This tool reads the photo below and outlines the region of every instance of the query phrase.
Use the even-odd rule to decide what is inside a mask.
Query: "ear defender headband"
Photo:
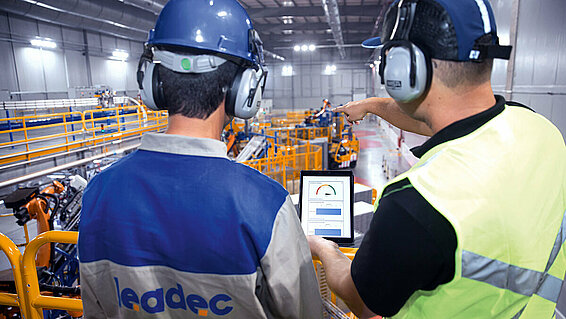
[[[397,6],[397,16],[395,24],[390,37],[381,49],[381,63],[379,69],[379,74],[381,78],[381,83],[384,84],[389,95],[397,101],[406,103],[414,100],[423,95],[429,87],[431,80],[432,71],[430,59],[426,57],[422,50],[409,41],[409,35],[413,22],[417,5],[416,0],[400,0]]]
[[[174,72],[185,73],[205,73],[213,71],[228,60],[214,55],[183,55],[148,47],[144,51],[138,64],[137,77],[141,97],[147,107],[152,110],[163,110],[167,108],[162,85],[156,66],[158,63]],[[260,108],[261,100],[268,71],[263,68],[263,47],[256,30],[250,30],[249,36],[250,42],[250,51],[255,60],[253,65],[242,65],[238,70],[231,84],[226,90],[225,109],[227,114],[233,116],[244,119],[248,119],[254,116]]]

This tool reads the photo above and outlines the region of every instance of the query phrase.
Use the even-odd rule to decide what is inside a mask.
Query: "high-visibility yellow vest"
[[[455,276],[449,283],[441,285],[433,291],[416,291],[394,318],[552,318],[566,268],[566,254],[563,243],[566,239],[566,148],[561,133],[545,118],[525,108],[506,105],[504,111],[470,134],[438,145],[429,150],[410,170],[394,179],[390,184],[407,177],[419,193],[453,225],[459,242],[455,256]]]

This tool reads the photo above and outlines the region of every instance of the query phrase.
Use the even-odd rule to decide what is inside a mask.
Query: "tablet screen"
[[[302,227],[306,235],[318,235],[339,242],[351,242],[353,239],[353,224],[352,226],[353,214],[352,210],[353,204],[353,175],[351,171],[301,171],[300,211]]]

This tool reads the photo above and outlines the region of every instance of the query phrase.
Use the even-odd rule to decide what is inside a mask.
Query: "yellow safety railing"
[[[332,292],[328,286],[326,279],[326,275],[323,266],[321,262],[317,257],[313,257],[313,263],[317,276],[319,283],[321,295],[323,299],[329,301],[335,305],[343,311],[348,310],[346,305]],[[359,248],[353,248],[339,247],[340,251],[346,255],[352,261],[358,249]],[[347,314],[348,318],[358,318],[351,312]]]
[[[332,127],[307,127],[303,128],[266,128],[266,134],[272,136],[277,135],[279,142],[289,146],[299,144],[300,140],[304,141],[309,140],[320,138],[326,138],[329,143],[332,138]]]
[[[3,292],[0,293],[0,305],[14,306],[19,307],[22,315],[26,318],[28,318],[29,311],[24,288],[24,283],[21,270],[22,255],[16,246],[8,237],[1,233],[0,234],[0,247],[7,257],[11,265],[13,275],[16,289],[16,294]],[[34,272],[35,270],[35,261],[34,263]]]
[[[25,318],[36,319],[43,319],[43,308],[52,309],[59,309],[69,311],[83,312],[82,300],[78,299],[60,297],[46,296],[40,294],[39,286],[35,261],[36,255],[40,247],[50,242],[66,243],[77,244],[78,232],[66,231],[49,231],[40,234],[28,243],[23,255],[22,262],[23,268],[22,273],[26,291],[27,301],[29,304],[29,315]]]
[[[83,114],[80,112],[65,112],[60,113],[25,116],[20,116],[0,119],[0,125],[16,125],[22,128],[18,128],[0,131],[0,140],[5,141],[10,136],[9,141],[0,143],[0,149],[10,148],[11,154],[0,156],[0,164],[8,163],[23,160],[27,160],[50,153],[59,152],[82,146],[78,143],[72,143],[76,136],[82,134],[83,128]],[[37,125],[43,122],[46,123],[51,120],[61,120],[60,123]],[[50,146],[43,146],[45,142],[49,142]],[[75,120],[78,116],[79,120]]]
[[[298,112],[287,112],[286,115],[287,119],[298,119],[303,120],[309,115],[313,113],[312,111],[300,111]]]
[[[143,106],[135,105],[103,109],[90,110],[82,112],[69,112],[4,118],[0,118],[0,125],[6,127],[16,126],[18,128],[0,130],[0,152],[4,154],[0,156],[0,165],[24,161],[43,156],[69,151],[88,146],[94,146],[150,131],[158,131],[165,128],[167,124],[167,111],[149,111]]]
[[[167,125],[167,116],[163,116],[166,112],[152,112],[151,124],[143,120],[143,113],[139,112],[139,106],[125,106],[112,108],[89,110],[85,111],[84,129],[91,138],[94,144],[125,137],[136,135],[141,136],[144,132],[157,130],[163,128]],[[97,133],[100,133],[103,126],[105,131],[110,131],[110,133],[104,134],[98,134],[103,139],[97,139]],[[104,116],[106,112],[114,113],[114,115]],[[137,111],[130,113],[125,113],[128,111]]]
[[[284,127],[302,123],[304,119],[298,119],[278,118],[272,118],[271,123],[272,127]]]
[[[254,159],[242,162],[244,164],[256,169],[271,178],[278,182],[292,194],[299,192],[297,179],[299,178],[301,170],[322,170],[322,146],[312,145],[308,142],[304,145],[296,145],[292,146],[280,145],[276,145],[277,153],[274,147],[270,149],[267,157],[259,159]]]

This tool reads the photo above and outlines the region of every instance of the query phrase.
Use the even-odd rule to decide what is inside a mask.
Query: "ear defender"
[[[254,68],[248,68],[244,69],[240,69],[233,80],[231,88],[227,91],[225,102],[225,109],[227,114],[233,116],[243,119],[248,119],[253,117],[259,109],[261,104],[263,90],[265,84],[266,72],[260,68],[257,72]]]
[[[162,82],[160,81],[158,71],[155,64],[152,62],[151,57],[148,57],[145,52],[140,59],[137,72],[137,80],[140,91],[140,95],[144,103],[150,110],[157,111],[166,109],[167,106],[163,91]],[[146,70],[143,70],[144,66]]]
[[[409,41],[409,36],[415,14],[417,0],[400,0],[397,6],[397,16],[394,28],[388,41],[386,42],[381,51],[381,63],[379,67],[379,74],[381,78],[381,83],[385,84],[386,90],[391,97],[397,101],[405,103],[415,100],[424,94],[427,90],[430,84],[432,76],[432,69],[430,60],[421,49]]]
[[[413,101],[423,95],[429,87],[432,73],[432,69],[430,65],[430,61],[418,47],[407,41],[406,43],[400,44],[401,43],[392,44],[388,49],[384,47],[382,54],[382,59],[380,67],[380,75],[382,80],[382,84],[385,84],[386,90],[391,97],[397,101],[405,103]]]

